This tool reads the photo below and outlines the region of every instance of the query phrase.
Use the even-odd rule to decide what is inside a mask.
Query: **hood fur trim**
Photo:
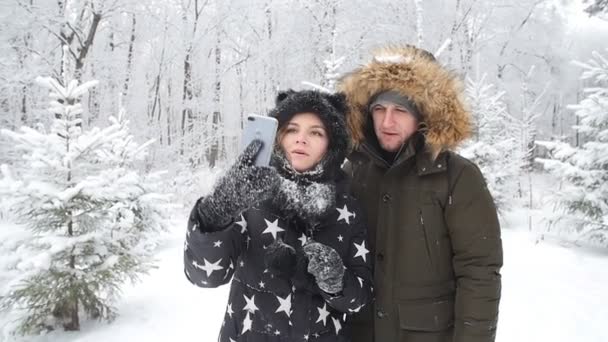
[[[355,146],[359,145],[365,138],[364,134],[368,105],[371,98],[378,93],[387,90],[394,90],[411,99],[419,109],[423,118],[426,128],[424,132],[428,146],[434,156],[444,150],[451,150],[470,135],[471,127],[471,120],[470,115],[462,99],[463,93],[463,86],[454,73],[450,72],[429,57],[429,53],[411,46],[399,47],[390,46],[374,51],[374,60],[344,76],[340,81],[339,90],[345,93],[349,106],[349,111],[347,117],[347,123]]]

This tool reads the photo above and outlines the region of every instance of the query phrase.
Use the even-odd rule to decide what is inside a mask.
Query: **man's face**
[[[382,148],[388,152],[395,152],[399,150],[404,143],[412,134],[416,132],[418,125],[417,121],[413,114],[403,107],[389,102],[375,104],[371,109],[372,118],[373,120],[375,133]]]

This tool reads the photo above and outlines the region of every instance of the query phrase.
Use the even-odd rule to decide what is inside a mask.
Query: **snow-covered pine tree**
[[[110,117],[111,124],[106,128],[91,128],[83,133],[80,116],[83,110],[78,98],[97,82],[79,84],[72,80],[65,87],[52,78],[39,78],[37,82],[51,89],[52,100],[50,110],[55,116],[49,133],[25,127],[18,132],[2,130],[22,152],[27,167],[12,176],[8,166],[2,165],[3,177],[0,181],[0,194],[8,199],[14,218],[31,232],[29,238],[9,245],[18,246],[10,266],[17,275],[0,288],[0,309],[20,321],[15,332],[25,334],[62,326],[66,330],[79,330],[81,316],[85,315],[91,318],[111,320],[116,314],[113,304],[120,293],[120,286],[128,280],[133,281],[153,267],[152,248],[159,231],[165,229],[167,197],[153,192],[160,180],[160,174],[142,176],[136,170],[136,163],[145,156],[145,149],[151,142],[139,144],[130,136],[123,109],[117,118]]]
[[[584,89],[585,97],[578,104],[569,106],[579,118],[579,124],[573,127],[580,135],[584,142],[577,147],[563,142],[544,142],[538,143],[548,148],[551,158],[540,159],[546,170],[553,173],[559,178],[561,187],[552,193],[548,200],[558,209],[549,220],[549,230],[554,229],[557,233],[576,240],[608,248],[608,58],[598,52],[593,52],[591,60],[587,63],[574,62],[584,70],[580,78],[589,82],[593,85]]]
[[[478,80],[468,79],[466,85],[466,96],[469,102],[474,119],[473,139],[464,145],[460,153],[467,158],[475,162],[481,169],[499,210],[503,211],[509,207],[517,196],[517,188],[513,186],[514,182],[520,174],[524,156],[517,142],[518,131],[516,120],[510,116],[503,101],[504,92],[497,92],[492,84],[486,82],[486,74]]]

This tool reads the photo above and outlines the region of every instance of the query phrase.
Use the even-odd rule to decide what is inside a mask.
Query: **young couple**
[[[261,141],[251,143],[225,175],[218,180],[212,193],[199,199],[190,213],[184,256],[185,273],[190,282],[200,287],[214,287],[231,282],[231,289],[219,341],[321,341],[401,342],[448,341],[494,341],[500,296],[502,249],[496,210],[483,178],[476,166],[452,151],[469,133],[469,115],[463,103],[460,85],[455,76],[440,65],[430,53],[412,46],[383,48],[372,61],[342,78],[337,95],[313,91],[288,91],[277,94],[276,107],[269,113],[279,121],[278,130],[270,167],[255,166],[253,162],[261,147]]]

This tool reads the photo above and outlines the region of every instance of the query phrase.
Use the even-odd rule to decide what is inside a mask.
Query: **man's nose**
[[[390,106],[386,108],[385,114],[382,122],[382,126],[384,127],[388,127],[393,126],[396,113],[394,107]]]

